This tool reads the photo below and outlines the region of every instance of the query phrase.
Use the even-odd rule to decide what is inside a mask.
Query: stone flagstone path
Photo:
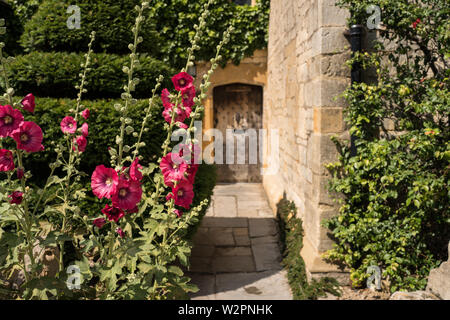
[[[266,299],[281,300],[291,300],[292,296],[285,272],[280,265],[281,257],[279,247],[279,241],[276,222],[267,202],[264,189],[260,183],[236,183],[234,184],[222,184],[215,187],[211,205],[194,239],[191,261],[191,268],[188,274],[200,290],[190,297],[195,300],[262,300]]]

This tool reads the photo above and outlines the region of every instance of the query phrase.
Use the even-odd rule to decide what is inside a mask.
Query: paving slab
[[[255,183],[220,184],[215,187],[211,205],[206,214],[193,240],[193,248],[191,258],[191,268],[188,274],[192,276],[192,283],[197,284],[200,289],[199,293],[191,294],[191,298],[196,300],[221,299],[246,300],[285,299],[292,299],[292,294],[289,287],[285,272],[280,266],[281,254],[278,245],[279,240],[276,221],[266,199],[265,192],[261,184]]]
[[[250,219],[249,222],[249,229],[250,237],[259,237],[275,235],[277,234],[277,230],[275,221],[276,220],[272,219],[267,218],[269,219]]]
[[[292,300],[292,294],[286,277],[286,273],[284,270],[275,272],[271,271],[252,273],[239,273],[221,274],[216,276],[216,290],[217,292],[215,298],[218,300],[228,300],[232,299],[237,300]]]
[[[252,249],[254,256],[255,262],[255,266],[257,271],[275,270],[283,269],[280,264],[281,258],[280,250],[277,243],[266,243],[262,244],[252,245]]]

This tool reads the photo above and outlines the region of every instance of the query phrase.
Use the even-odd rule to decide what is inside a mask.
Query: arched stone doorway
[[[262,129],[263,95],[263,90],[261,86],[236,83],[215,87],[213,92],[214,124],[214,128],[221,131],[224,139],[223,152],[224,164],[217,164],[218,172],[218,182],[224,182],[228,183],[237,182],[262,182],[261,169],[262,160],[260,155],[262,143],[260,143],[260,129]],[[227,128],[229,136],[232,132],[233,139],[227,139]],[[234,144],[230,151],[230,143]],[[237,145],[241,142],[240,147]],[[230,159],[234,160],[230,163]]]

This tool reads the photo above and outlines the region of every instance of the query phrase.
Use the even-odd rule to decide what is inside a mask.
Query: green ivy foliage
[[[382,269],[382,275],[389,285],[391,291],[424,289],[429,272],[448,256],[446,250],[450,237],[450,129],[449,125],[450,105],[448,59],[450,55],[450,29],[448,0],[422,1],[422,6],[406,1],[373,0],[367,1],[341,0],[340,5],[352,11],[351,23],[364,23],[368,17],[365,8],[370,4],[378,5],[381,9],[384,27],[371,52],[357,53],[349,65],[356,62],[361,65],[365,73],[376,72],[376,82],[356,84],[343,93],[349,104],[346,110],[346,119],[351,133],[356,139],[357,155],[351,155],[348,141],[335,140],[341,155],[339,161],[328,166],[333,176],[331,189],[342,193],[340,214],[323,224],[331,230],[336,242],[335,248],[327,253],[328,259],[344,263],[349,267],[354,286],[362,286],[369,275],[366,271],[369,266],[376,265]]]
[[[287,200],[285,195],[277,205],[277,216],[280,232],[280,238],[283,247],[282,251],[284,257],[282,262],[287,271],[288,280],[292,290],[293,296],[295,300],[315,300],[321,297],[325,297],[327,292],[329,292],[337,296],[341,295],[339,284],[336,279],[326,277],[319,280],[312,279],[310,283],[308,283],[305,266],[303,259],[299,254],[303,246],[303,241],[304,231],[302,225],[302,220],[296,217],[297,211],[294,203]]]
[[[81,28],[72,30],[67,29],[66,21],[69,16],[66,11],[72,1],[66,0],[56,2],[52,0],[43,0],[36,13],[25,25],[21,43],[27,51],[59,51],[80,52],[86,48],[91,31],[96,31],[97,35],[93,51],[121,54],[127,52],[127,47],[131,34],[131,29],[134,22],[133,8],[141,0],[112,0],[100,1],[82,0],[75,3],[81,8]],[[228,0],[214,0],[211,9],[211,14],[207,20],[206,30],[200,42],[202,45],[195,60],[209,60],[214,54],[223,33],[231,23],[235,28],[230,43],[223,50],[222,54],[224,63],[230,60],[237,64],[246,56],[251,56],[256,49],[261,49],[267,47],[267,35],[270,0],[259,0],[255,6],[239,6]],[[194,34],[192,26],[197,23],[202,10],[208,0],[153,0],[151,4],[150,17],[146,20],[141,34],[144,40],[139,50],[159,59],[177,68],[183,67],[187,57],[186,48],[190,46],[190,41]]]
[[[7,6],[3,3],[0,3],[0,18],[5,20],[4,26],[0,26],[0,28],[5,27],[7,31],[5,35],[0,34],[0,42],[4,42],[6,46],[5,49],[6,54],[11,55],[15,54],[21,50],[19,43],[20,34],[23,32],[23,28],[18,17],[16,12],[12,8]]]
[[[78,91],[75,87],[79,81],[79,67],[85,60],[84,54],[60,52],[34,52],[29,54],[18,56],[10,66],[9,75],[11,83],[19,94],[25,95],[30,92],[38,96],[42,96],[75,98]],[[86,87],[88,91],[84,96],[89,99],[98,98],[119,98],[122,92],[122,88],[127,80],[127,76],[122,70],[123,66],[127,64],[129,57],[112,54],[97,53],[92,55],[91,70],[87,75],[87,82]],[[137,86],[134,95],[137,99],[151,96],[150,88],[154,87],[160,74],[165,75],[164,87],[171,84],[170,78],[176,71],[160,61],[145,54],[139,55],[140,68],[136,73],[136,77],[141,80]]]

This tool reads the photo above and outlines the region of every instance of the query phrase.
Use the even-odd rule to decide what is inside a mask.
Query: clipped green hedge
[[[132,32],[136,16],[135,6],[141,4],[141,0],[104,0],[100,1],[84,0],[79,0],[75,2],[71,0],[43,0],[35,14],[25,25],[21,42],[24,48],[29,51],[64,51],[77,52],[84,51],[89,42],[89,36],[92,31],[97,31],[96,40],[93,47],[94,51],[122,54],[129,53],[128,45],[133,37]],[[154,21],[151,19],[147,19],[143,22],[140,34],[146,41],[139,46],[139,51],[148,53],[153,56],[158,52],[159,36],[155,30]],[[81,15],[80,29],[68,29],[67,21],[71,14],[66,12],[70,5],[76,5],[80,7]]]
[[[120,124],[119,113],[114,109],[114,105],[122,100],[109,100],[83,101],[83,105],[92,112],[88,120],[89,128],[88,144],[82,159],[80,168],[88,174],[92,173],[96,166],[100,164],[109,165],[109,159],[108,146],[115,147],[115,140]],[[68,110],[76,106],[76,101],[68,99],[36,98],[36,108],[34,116],[26,115],[27,121],[34,121],[41,126],[44,133],[44,139],[43,143],[46,148],[43,152],[35,153],[26,158],[25,167],[31,169],[37,184],[44,181],[49,173],[48,164],[56,159],[56,154],[53,150],[52,143],[56,143],[63,138],[60,125],[61,120],[68,114]],[[151,118],[148,122],[149,131],[144,133],[143,140],[147,145],[140,149],[143,159],[142,163],[155,162],[161,154],[161,146],[167,134],[163,129],[162,107],[158,102],[153,109]],[[133,125],[138,130],[148,104],[148,100],[139,100],[137,104],[131,107],[130,117],[134,120]]]
[[[0,20],[4,18],[4,25],[0,27],[6,27],[7,32],[4,35],[0,34],[0,42],[4,42],[6,46],[4,50],[7,54],[12,55],[18,53],[21,49],[19,43],[20,36],[23,31],[23,27],[17,15],[12,8],[3,3],[0,3]]]
[[[17,57],[10,67],[10,82],[19,94],[26,94],[32,92],[38,96],[48,96],[58,98],[62,97],[75,98],[77,93],[75,87],[79,82],[80,65],[85,61],[84,54],[57,52],[35,52]],[[87,98],[119,98],[127,81],[127,75],[121,71],[124,65],[129,65],[129,57],[111,54],[93,53],[90,66],[92,70],[87,73],[87,86],[88,92],[83,96]],[[132,96],[138,98],[144,98],[149,97],[159,75],[165,75],[164,87],[170,85],[170,78],[176,71],[163,63],[147,55],[143,54],[139,56],[140,67],[135,73],[140,82]]]
[[[97,31],[94,51],[121,54],[127,54],[131,36],[131,31],[136,13],[133,8],[141,0],[110,0],[102,1],[80,0],[75,3],[70,0],[43,0],[38,10],[25,26],[20,42],[26,51],[58,51],[77,52],[84,51],[88,44],[91,31]],[[245,57],[253,55],[255,50],[267,47],[270,0],[258,0],[256,6],[240,6],[229,0],[213,0],[211,7],[211,12],[206,22],[206,31],[200,40],[201,46],[196,55],[197,61],[208,60],[215,55],[216,47],[222,38],[223,33],[231,23],[236,30],[232,35],[230,43],[222,50],[223,62],[232,61],[237,64]],[[189,1],[185,0],[151,0],[141,35],[144,41],[139,46],[138,51],[146,53],[179,68],[184,66],[187,56],[187,49],[191,46],[190,41],[194,33],[193,26],[198,22],[204,6],[208,0]],[[72,3],[78,5],[81,10],[81,28],[72,30],[67,29],[67,20],[70,15],[65,12]]]

